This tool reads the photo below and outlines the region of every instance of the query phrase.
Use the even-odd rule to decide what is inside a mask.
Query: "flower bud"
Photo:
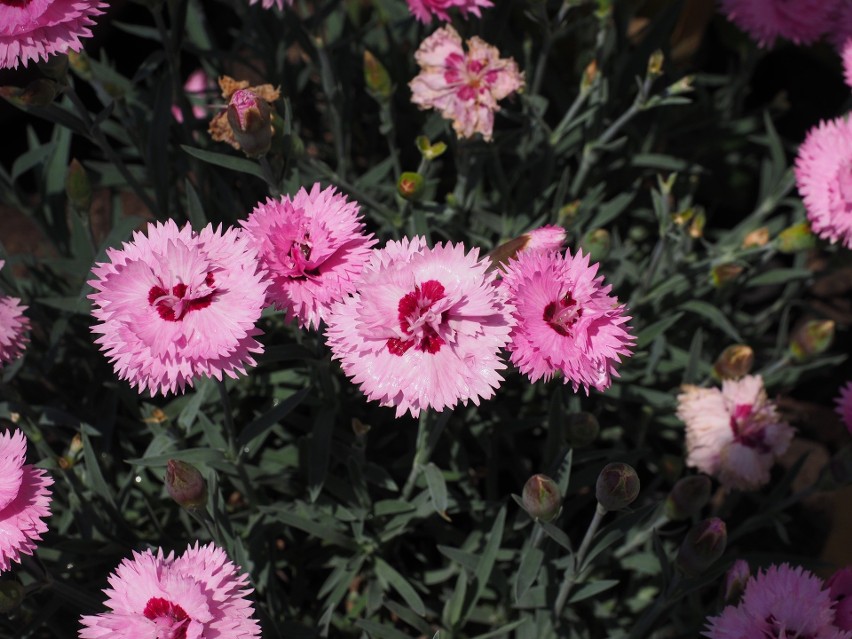
[[[580,89],[581,93],[587,93],[592,87],[598,75],[598,69],[596,61],[593,59],[586,67],[582,75]]]
[[[743,240],[742,246],[744,249],[764,246],[769,242],[770,236],[768,227],[764,226],[748,233]]]
[[[596,498],[600,505],[607,511],[614,511],[624,508],[634,501],[638,495],[640,488],[640,482],[636,471],[628,464],[617,462],[606,465],[598,476],[596,484]]]
[[[352,417],[351,422],[351,426],[354,433],[357,437],[361,438],[367,435],[371,429],[371,425],[363,423],[360,419]]]
[[[832,345],[836,323],[832,320],[808,320],[800,325],[793,333],[789,346],[789,350],[794,360],[801,362],[813,356],[821,354]]]
[[[416,172],[404,172],[400,177],[397,186],[397,190],[400,196],[409,200],[417,199],[422,193],[424,185],[424,180],[423,176]]]
[[[590,445],[596,438],[600,429],[599,423],[595,416],[590,413],[584,412],[568,414],[565,421],[565,431],[567,443],[573,448],[580,448]]]
[[[667,91],[670,96],[691,92],[693,89],[694,76],[687,75],[672,84],[668,87]]]
[[[577,217],[582,204],[581,200],[577,199],[562,206],[559,210],[557,216],[557,223],[561,226],[567,226],[573,223]]]
[[[67,73],[69,65],[68,55],[62,54],[49,56],[46,60],[38,62],[39,69],[45,76],[62,84],[66,84]]]
[[[748,374],[753,366],[754,360],[754,350],[745,344],[736,344],[728,347],[721,353],[714,364],[712,369],[714,377],[720,380],[727,379],[738,379]]]
[[[743,267],[733,263],[723,263],[713,267],[711,271],[711,281],[714,287],[720,288],[734,280],[742,273],[744,269]]]
[[[751,575],[748,563],[745,560],[737,559],[726,574],[724,599],[726,604],[731,605],[735,605],[739,600],[745,590],[745,586]]]
[[[370,51],[365,50],[363,58],[363,66],[365,82],[368,92],[376,99],[380,101],[384,101],[388,99],[392,92],[392,86],[389,74],[386,69]]]
[[[173,500],[181,506],[191,512],[201,510],[205,507],[207,499],[207,488],[206,483],[200,472],[191,464],[177,460],[168,460],[165,478],[165,484],[167,491]]]
[[[91,206],[92,198],[92,190],[90,181],[86,170],[76,158],[71,161],[66,174],[65,185],[66,194],[70,202],[75,209],[81,212],[88,212]]]
[[[779,251],[783,253],[793,253],[809,249],[814,247],[816,243],[816,239],[811,230],[808,222],[802,222],[791,226],[781,232],[777,238],[777,246]]]
[[[727,539],[726,524],[720,519],[715,517],[704,520],[690,529],[680,547],[674,564],[687,576],[696,576],[702,573],[721,557],[725,549]]]
[[[664,60],[665,60],[663,52],[658,49],[652,53],[648,60],[647,67],[647,75],[652,79],[656,78],[662,75]]]
[[[694,216],[690,225],[688,233],[694,240],[702,237],[706,223],[706,214],[703,209],[699,209]]]
[[[428,137],[424,136],[418,136],[415,141],[416,145],[422,156],[426,160],[431,161],[441,156],[446,151],[447,147],[446,143],[442,142],[431,143]]]
[[[24,598],[24,587],[16,581],[10,580],[0,581],[0,613],[4,614],[8,614],[15,611],[21,604]]]
[[[581,245],[589,254],[592,262],[599,262],[605,259],[609,254],[611,247],[611,237],[609,232],[605,229],[597,229],[586,234],[582,240]]]
[[[550,521],[557,517],[561,510],[562,497],[555,481],[543,474],[536,474],[528,479],[523,488],[522,501],[524,507],[531,517],[544,521]]]
[[[67,54],[69,65],[82,79],[89,81],[92,79],[91,64],[89,59],[84,50],[78,51],[80,52],[70,51]]]
[[[248,157],[259,157],[265,155],[270,149],[273,132],[269,104],[250,89],[239,89],[232,94],[227,111],[227,119],[235,138],[241,149]]]
[[[38,78],[28,84],[25,88],[21,88],[13,86],[4,86],[0,87],[0,96],[19,108],[34,107],[41,107],[46,106],[53,102],[57,94],[57,86],[54,81],[44,78]]]
[[[710,499],[711,487],[711,479],[705,475],[695,475],[680,479],[674,486],[665,501],[665,514],[669,520],[683,520],[691,517],[702,509]]]

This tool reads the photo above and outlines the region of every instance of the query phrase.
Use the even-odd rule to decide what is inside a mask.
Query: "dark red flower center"
[[[210,305],[215,293],[215,280],[212,272],[207,272],[204,283],[195,291],[191,290],[185,283],[179,283],[171,287],[171,290],[160,286],[154,286],[148,291],[148,303],[155,308],[162,319],[169,321],[180,321],[191,311],[205,308]]]
[[[25,7],[32,0],[0,0],[0,5],[4,5],[14,7]]]
[[[550,303],[545,307],[543,315],[543,320],[560,335],[565,336],[571,336],[570,330],[582,316],[583,310],[569,292],[562,298]]]
[[[446,318],[446,314],[433,310],[434,304],[445,297],[445,290],[442,284],[435,280],[428,280],[401,298],[398,305],[398,319],[401,331],[405,334],[407,338],[390,338],[387,342],[387,348],[394,355],[401,356],[410,348],[433,354],[437,353],[445,342],[439,335],[437,329]]]
[[[163,598],[155,597],[148,600],[143,613],[146,618],[155,622],[158,627],[158,639],[185,639],[187,634],[187,628],[191,620],[182,607]]]
[[[755,419],[753,413],[753,406],[750,404],[741,404],[735,406],[734,410],[730,418],[730,424],[734,437],[734,441],[744,446],[751,448],[756,448],[764,452],[769,452],[769,448],[765,441],[765,429],[759,420]]]

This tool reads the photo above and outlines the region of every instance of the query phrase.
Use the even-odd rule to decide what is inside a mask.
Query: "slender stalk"
[[[417,438],[417,447],[411,469],[401,492],[401,498],[406,501],[410,498],[421,470],[428,462],[432,452],[450,416],[449,410],[436,419],[431,410],[425,410],[421,414]]]
[[[652,606],[646,610],[633,627],[629,635],[629,639],[638,639],[642,638],[651,626],[667,607],[676,601],[673,595],[680,584],[681,580],[681,575],[677,572],[672,579],[665,593],[658,597]]]
[[[561,615],[562,611],[567,600],[571,589],[579,576],[580,570],[592,540],[598,529],[607,511],[599,502],[596,507],[595,513],[588,527],[579,549],[574,557],[573,565],[567,569],[554,606],[554,613],[558,619]]]
[[[274,176],[274,171],[266,156],[261,156],[258,160],[264,179],[266,182],[271,196],[278,198],[281,194]]]
[[[230,458],[234,463],[244,489],[244,493],[248,500],[252,510],[256,509],[257,505],[256,495],[243,463],[242,454],[242,450],[237,448],[237,441],[236,430],[233,418],[231,405],[224,379],[216,381],[223,409],[225,427]]]

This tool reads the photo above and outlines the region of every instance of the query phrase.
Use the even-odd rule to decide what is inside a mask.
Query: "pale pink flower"
[[[384,249],[375,251],[358,284],[358,290],[350,297],[334,305],[328,318],[326,336],[334,358],[340,360],[343,370],[370,399],[395,408],[397,418],[407,411],[416,417],[422,409],[431,407],[437,411],[471,400],[477,406],[481,398],[490,398],[503,379],[497,371],[505,368],[498,351],[508,343],[512,322],[512,306],[505,301],[505,289],[494,285],[496,273],[488,270],[491,261],[478,259],[478,248],[466,253],[463,244],[440,244],[430,249],[422,237],[387,243]]]
[[[108,4],[99,0],[16,0],[0,2],[0,68],[17,68],[20,62],[25,68],[30,61],[45,60],[51,55],[81,50],[82,46],[79,39],[83,37],[91,37],[90,27],[95,24],[92,18],[101,14]]]
[[[611,286],[603,286],[603,277],[596,277],[599,264],[589,265],[589,255],[552,252],[529,251],[520,253],[516,259],[509,261],[502,281],[509,291],[509,299],[514,303],[516,324],[509,347],[512,363],[533,382],[543,377],[546,382],[557,372],[563,374],[563,383],[571,383],[576,392],[581,386],[588,394],[590,386],[602,391],[609,387],[621,357],[630,355],[634,339],[624,326],[630,318],[616,298],[610,295]]]
[[[843,65],[844,77],[847,86],[852,87],[852,38],[848,38],[843,45],[841,52],[842,61]]]
[[[490,141],[492,137],[494,113],[499,108],[498,101],[523,88],[524,76],[512,58],[500,59],[498,49],[475,37],[467,41],[469,51],[465,53],[460,35],[450,26],[443,26],[422,42],[414,56],[422,71],[409,84],[412,91],[412,102],[422,109],[436,108],[444,118],[452,119],[454,129],[460,138],[472,137],[476,132],[481,133],[486,141]]]
[[[834,625],[845,631],[852,631],[852,566],[848,566],[835,572],[826,582],[826,586],[829,590],[831,600],[835,602],[835,614]]]
[[[292,5],[294,0],[262,0],[262,5],[264,9],[270,9],[273,5],[277,6],[279,10],[283,10],[285,2],[289,5]],[[256,3],[260,0],[250,0],[250,5],[258,4]]]
[[[723,381],[722,388],[703,388],[687,385],[678,397],[677,415],[686,425],[687,464],[715,477],[727,488],[753,490],[769,482],[770,470],[776,459],[786,451],[795,431],[781,418],[774,403],[768,399],[761,376],[746,376],[738,380],[728,379]]]
[[[233,228],[223,231],[209,225],[196,234],[188,223],[179,229],[172,219],[164,223],[149,223],[146,234],[136,231],[132,240],[120,249],[107,249],[108,262],[96,264],[92,271],[95,278],[88,283],[97,290],[90,297],[94,304],[93,315],[100,321],[91,330],[101,336],[96,340],[112,362],[118,375],[142,392],[147,388],[152,394],[182,391],[199,375],[221,379],[223,373],[233,378],[245,373],[245,367],[256,365],[253,355],[264,349],[254,338],[262,332],[255,325],[265,304],[266,280],[258,265],[256,253],[241,230]]]
[[[318,182],[308,192],[302,187],[294,197],[287,196],[257,204],[247,220],[241,222],[271,280],[266,301],[287,312],[287,319],[297,318],[301,327],[317,328],[326,317],[333,302],[339,301],[355,290],[355,282],[370,259],[372,246],[377,242],[372,235],[367,235],[358,204],[349,200],[330,186],[323,190]]]
[[[829,594],[821,579],[800,567],[793,568],[786,563],[761,571],[747,582],[742,600],[737,606],[728,606],[718,615],[707,619],[708,626],[702,634],[711,639],[753,639],[764,638],[852,639],[852,633],[837,628],[834,624],[835,615]]]
[[[451,17],[447,10],[457,7],[465,18],[469,13],[481,18],[480,9],[492,7],[493,3],[489,0],[407,0],[408,6],[410,11],[417,19],[425,24],[431,23],[432,17],[436,17],[438,20],[446,22],[450,21]]]
[[[183,86],[184,93],[186,93],[191,105],[191,112],[196,119],[201,119],[206,118],[208,110],[206,107],[206,94],[213,90],[214,86],[213,82],[202,69],[198,69],[190,74]],[[174,118],[179,123],[183,123],[183,115],[181,109],[176,105],[172,105],[171,112]]]
[[[841,0],[720,0],[721,11],[733,22],[745,31],[763,47],[771,47],[777,37],[785,38],[797,44],[806,44],[813,43],[832,28],[836,10]]]
[[[78,632],[81,639],[199,639],[203,637],[221,639],[250,639],[261,635],[259,624],[253,617],[255,608],[249,598],[253,591],[246,576],[228,558],[225,552],[212,543],[201,547],[197,542],[176,559],[173,553],[165,555],[160,547],[154,555],[150,550],[134,553],[131,559],[124,559],[108,580],[110,588],[105,589],[107,612],[81,617],[82,628]]]
[[[846,386],[841,387],[839,396],[835,399],[836,407],[836,411],[851,434],[852,432],[852,380],[845,385]]]
[[[49,529],[43,520],[50,516],[51,495],[48,487],[54,482],[45,470],[24,463],[27,445],[25,437],[19,429],[0,434],[0,572],[8,570],[12,561],[19,562],[21,553],[31,555],[41,535]]]
[[[798,189],[803,198],[809,221],[814,232],[831,243],[840,242],[848,248],[852,248],[852,122],[844,116],[818,125],[810,130],[805,140],[799,148],[795,164],[795,172]]]
[[[28,308],[20,304],[20,299],[8,296],[0,296],[0,366],[17,359],[21,354],[29,340],[26,334],[30,327],[29,319],[22,312]],[[0,270],[5,262],[0,259]]]

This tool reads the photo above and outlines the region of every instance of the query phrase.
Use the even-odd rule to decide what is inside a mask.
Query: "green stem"
[[[281,192],[275,179],[273,169],[266,156],[265,155],[258,158],[259,165],[263,176],[267,184],[271,196],[276,198],[280,196]]]
[[[242,456],[243,450],[237,448],[237,439],[236,430],[233,418],[231,405],[226,386],[225,379],[217,380],[217,388],[218,388],[223,409],[229,455],[234,464],[243,486],[243,492],[249,502],[250,508],[254,511],[257,507],[257,498],[250,480],[244,466]]]
[[[421,413],[418,430],[417,441],[417,447],[411,469],[401,492],[401,498],[409,501],[420,472],[429,461],[432,452],[449,418],[451,411],[447,410],[435,419],[433,411],[427,409]]]
[[[595,513],[588,527],[580,547],[575,556],[571,566],[567,569],[554,606],[554,613],[559,619],[571,589],[578,578],[582,566],[592,540],[600,525],[607,511],[599,502],[596,507]]]

